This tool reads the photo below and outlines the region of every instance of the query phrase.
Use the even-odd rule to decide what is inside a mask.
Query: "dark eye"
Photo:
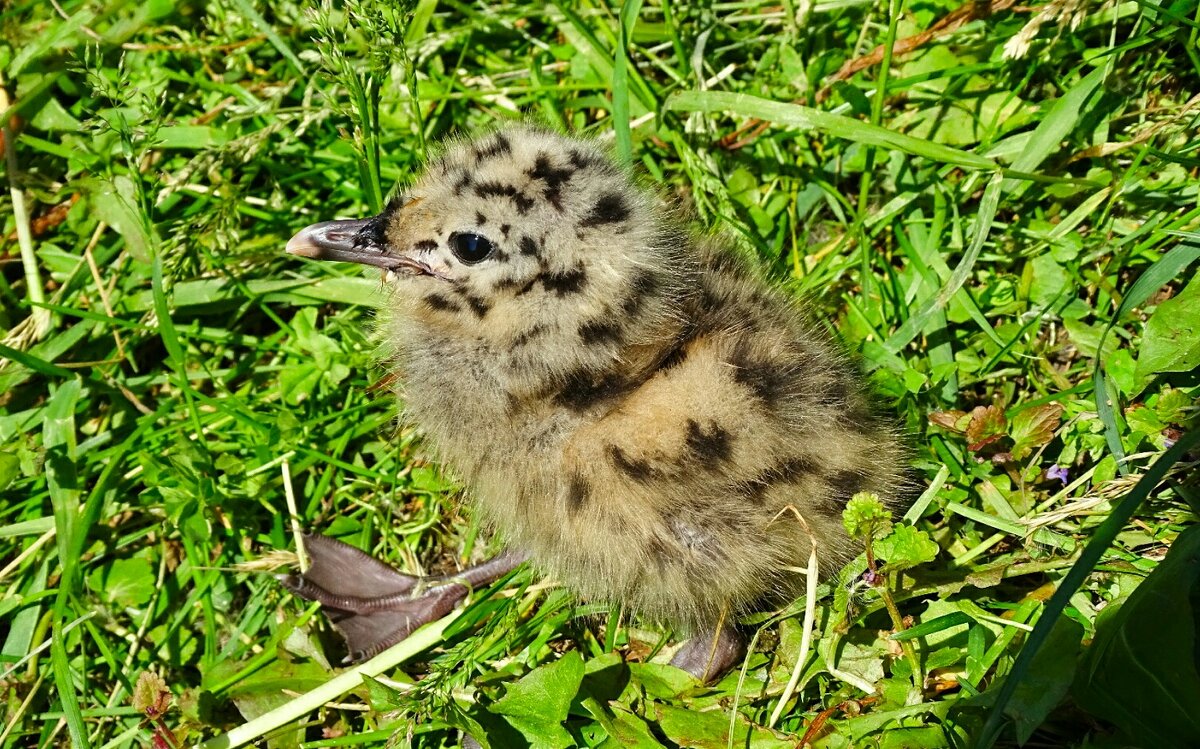
[[[455,233],[450,236],[450,244],[453,254],[462,262],[466,264],[476,264],[488,258],[494,252],[494,246],[490,240],[481,235],[473,233]]]

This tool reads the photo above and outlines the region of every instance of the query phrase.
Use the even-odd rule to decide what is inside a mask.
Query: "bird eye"
[[[488,258],[494,252],[494,246],[490,240],[480,234],[469,233],[453,233],[450,238],[450,243],[453,254],[462,262],[466,264],[476,264]]]

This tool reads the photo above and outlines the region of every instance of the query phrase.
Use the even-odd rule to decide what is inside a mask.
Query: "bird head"
[[[525,362],[552,377],[648,358],[679,330],[678,299],[687,292],[695,261],[686,248],[686,239],[655,198],[646,193],[593,142],[524,126],[450,143],[412,184],[378,215],[366,219],[329,221],[304,228],[287,244],[287,252],[304,257],[362,263],[383,269],[392,295],[391,313],[399,337],[441,336],[475,340],[519,360],[518,348],[526,350]]]

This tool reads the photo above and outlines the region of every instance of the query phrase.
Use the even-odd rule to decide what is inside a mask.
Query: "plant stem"
[[[879,592],[891,619],[895,631],[900,631],[906,628],[899,610],[892,595],[890,588],[893,580],[898,581],[898,576],[894,573],[890,573],[885,580],[885,584],[879,588]],[[900,645],[911,667],[914,686],[923,692],[924,688],[924,676],[922,672],[920,661],[915,648],[911,640],[901,640]]]

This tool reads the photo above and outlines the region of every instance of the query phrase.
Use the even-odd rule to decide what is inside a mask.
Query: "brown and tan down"
[[[389,284],[393,301],[386,329],[391,358],[400,373],[407,418],[422,427],[443,460],[461,473],[480,512],[510,546],[528,551],[535,566],[588,599],[623,602],[637,613],[694,632],[711,627],[722,617],[793,596],[803,580],[786,569],[806,565],[813,535],[824,575],[857,553],[841,528],[840,513],[851,494],[870,489],[889,499],[897,493],[900,453],[892,434],[871,417],[852,368],[787,298],[742,261],[726,239],[696,239],[592,142],[520,127],[451,146],[380,220],[389,245],[419,250],[444,277],[398,276]],[[493,258],[472,267],[458,263],[446,248],[452,232],[482,233],[498,247]]]

